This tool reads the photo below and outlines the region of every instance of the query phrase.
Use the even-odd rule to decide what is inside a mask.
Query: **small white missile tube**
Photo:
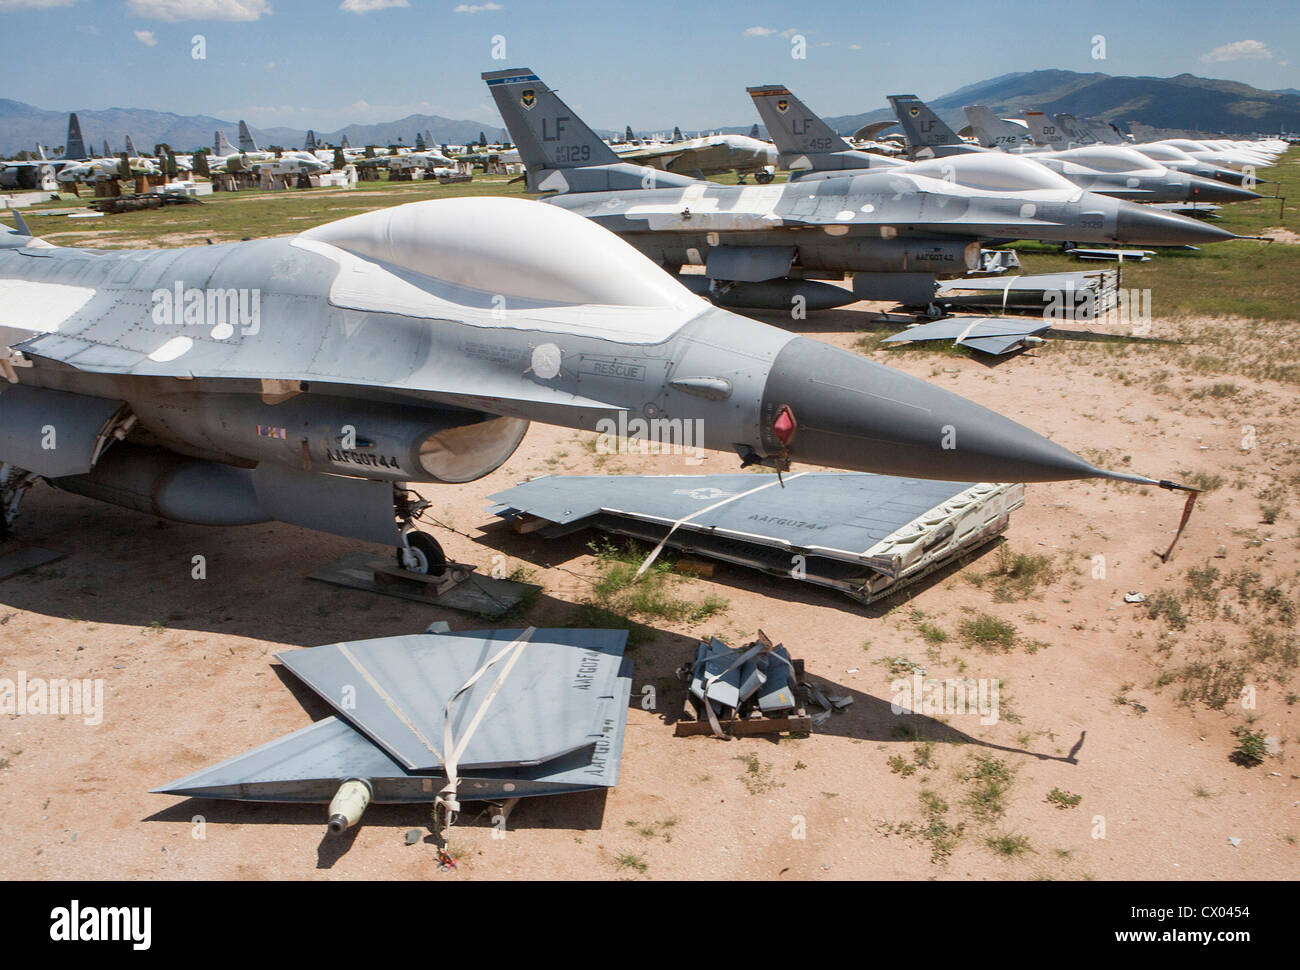
[[[328,831],[332,834],[340,834],[357,823],[371,800],[373,793],[370,783],[363,779],[349,779],[342,784],[330,803],[328,811]]]

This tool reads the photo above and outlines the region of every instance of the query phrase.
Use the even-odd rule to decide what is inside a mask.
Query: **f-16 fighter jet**
[[[616,232],[673,273],[688,264],[705,266],[705,277],[686,276],[723,305],[787,309],[802,299],[806,309],[825,309],[861,299],[898,300],[923,306],[931,302],[936,276],[962,276],[980,266],[980,241],[1020,239],[1150,245],[1192,245],[1235,237],[1229,232],[1193,220],[1087,192],[1037,163],[982,151],[974,157],[932,159],[930,170],[914,166],[815,181],[759,186],[725,186],[625,163],[530,70],[491,71],[483,75],[526,165],[528,190],[558,193],[545,201],[585,216]],[[841,278],[853,272],[853,292],[815,280]]]
[[[1113,149],[1117,146],[1143,155],[1168,169],[1240,186],[1247,180],[1244,173],[1197,159],[1182,150],[1163,143],[1131,144],[1118,136],[1110,126],[1103,123],[1100,129],[1085,124],[1070,114],[1055,114],[1055,124],[1072,146]],[[1050,150],[1032,143],[1027,123],[998,118],[984,105],[963,107],[981,146],[1037,156]],[[1096,131],[1108,133],[1114,140],[1103,141]],[[1256,182],[1268,181],[1255,178]],[[1116,166],[1118,172],[1123,166]]]
[[[644,164],[659,170],[700,177],[736,171],[742,184],[747,175],[753,175],[758,183],[767,184],[773,181],[773,169],[777,164],[777,151],[772,145],[752,136],[729,134],[714,134],[690,139],[676,139],[666,145],[640,146],[616,152],[622,161]]]
[[[957,395],[857,355],[729,312],[696,297],[615,234],[559,207],[503,197],[422,201],[347,218],[289,237],[159,251],[101,251],[55,247],[33,238],[24,225],[0,232],[0,425],[0,501],[6,525],[14,521],[23,493],[40,479],[67,491],[172,520],[218,526],[279,520],[358,539],[395,544],[399,563],[411,570],[439,572],[445,560],[435,539],[414,527],[427,502],[407,489],[412,484],[460,484],[488,475],[514,453],[532,420],[591,431],[602,421],[641,421],[662,438],[672,438],[688,421],[699,445],[783,470],[795,461],[838,468],[953,481],[1031,482],[1096,477],[1160,485],[1140,476],[1100,469],[1043,436]]]
[[[1107,145],[1072,146],[1054,121],[1041,112],[1028,111],[1024,114],[1029,133],[1038,145],[1011,147],[1013,153],[1024,154],[1089,192],[1137,202],[1190,202],[1223,203],[1259,199],[1257,193],[1167,166],[1130,148]],[[1004,155],[965,143],[915,95],[898,95],[889,98],[914,150],[921,156],[941,157],[979,152],[1000,159]]]

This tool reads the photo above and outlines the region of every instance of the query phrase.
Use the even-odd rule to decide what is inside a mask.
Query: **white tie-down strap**
[[[1001,311],[1001,315],[1005,315],[1007,311],[1007,304],[1009,297],[1009,292],[1015,281],[1020,277],[1009,277],[1004,287]]]
[[[680,518],[673,523],[668,532],[660,541],[641,565],[633,578],[633,582],[637,579],[654,563],[672,534],[682,525],[699,516],[737,500],[778,484],[784,484],[779,476],[776,480],[764,484],[721,500]],[[808,473],[800,472],[786,478],[785,482],[792,481]]]
[[[458,777],[457,767],[460,758],[506,679],[514,668],[536,628],[530,626],[515,640],[508,644],[484,664],[456,691],[450,696],[445,706],[443,735],[444,763],[446,782],[436,799],[436,805],[446,810],[448,826],[453,823],[455,813],[459,813],[460,807],[457,797]],[[452,707],[456,700],[473,686],[486,672],[503,659],[505,663],[495,682],[467,725],[464,733],[458,740],[452,737]]]

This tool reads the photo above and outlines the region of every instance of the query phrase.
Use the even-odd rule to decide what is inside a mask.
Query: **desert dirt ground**
[[[536,799],[518,806],[504,838],[495,838],[488,819],[468,812],[452,832],[458,870],[439,873],[423,806],[371,807],[359,827],[338,838],[324,835],[324,806],[248,805],[150,795],[148,790],[307,724],[327,712],[272,659],[275,653],[330,642],[421,631],[435,619],[465,630],[491,625],[463,614],[307,581],[306,574],[357,547],[355,543],[278,524],[217,531],[169,523],[39,487],[28,496],[17,531],[22,541],[67,552],[65,559],[0,583],[0,674],[104,679],[104,717],[0,716],[0,876],[11,879],[400,878],[1168,879],[1293,878],[1300,869],[1296,634],[1300,392],[1268,366],[1295,352],[1295,324],[1155,319],[1152,335],[1191,341],[1180,345],[1055,341],[993,366],[959,354],[873,350],[872,310],[858,306],[781,324],[887,362],[996,409],[1094,460],[1161,478],[1191,479],[1207,487],[1170,562],[1158,560],[1180,518],[1181,495],[1099,482],[1028,486],[1026,506],[1013,515],[1005,543],[871,608],[827,592],[726,566],[712,578],[668,577],[665,596],[715,605],[705,620],[636,616],[653,634],[632,649],[637,671],[619,782],[613,791]],[[602,569],[582,535],[554,541],[513,534],[485,510],[486,497],[532,475],[734,472],[736,458],[716,453],[692,468],[680,457],[595,455],[592,436],[534,424],[518,452],[490,477],[463,487],[427,488],[448,554],[486,569],[499,554],[544,586],[540,600],[515,625],[571,624]],[[855,702],[804,740],[675,738],[670,723],[684,696],[672,673],[708,633],[740,645],[760,628],[785,644],[820,685]],[[921,668],[930,676],[1000,680],[1000,721],[985,726],[975,714],[893,715],[890,682]],[[1266,736],[1272,753],[1254,768],[1233,763],[1240,727]],[[638,705],[643,685],[657,685],[657,711]],[[1228,364],[1214,340],[1239,345],[1238,363]],[[207,579],[190,578],[195,554],[207,557]],[[413,827],[427,840],[404,844]]]

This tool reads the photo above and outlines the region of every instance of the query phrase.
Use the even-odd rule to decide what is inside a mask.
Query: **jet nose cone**
[[[1168,246],[1199,245],[1236,238],[1235,234],[1202,221],[1172,213],[1132,203],[1120,203],[1116,223],[1116,241],[1141,245]]]
[[[1245,201],[1261,198],[1259,194],[1248,189],[1206,178],[1191,175],[1188,201],[1214,203],[1225,203]]]
[[[787,441],[791,460],[847,469],[900,476],[954,481],[1035,482],[1088,478],[1107,475],[1080,457],[1026,427],[959,396],[883,365],[807,338],[797,338],[783,347],[773,364],[763,397],[763,452],[778,455]],[[792,437],[777,426],[784,405],[793,413],[796,426]]]

